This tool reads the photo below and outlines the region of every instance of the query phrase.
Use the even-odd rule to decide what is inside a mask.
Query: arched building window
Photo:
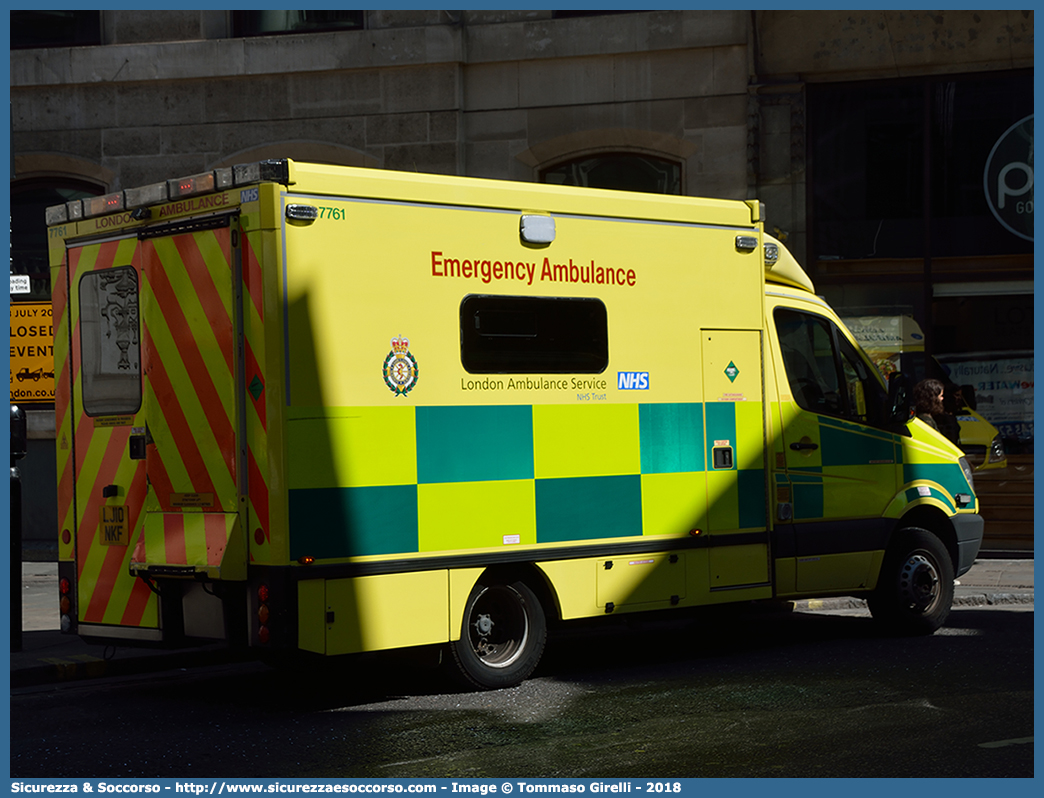
[[[681,163],[649,155],[623,152],[590,155],[561,162],[540,172],[540,182],[552,184],[614,189],[666,194],[682,194],[682,172]]]

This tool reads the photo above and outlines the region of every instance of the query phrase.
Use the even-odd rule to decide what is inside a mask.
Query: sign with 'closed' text
[[[18,404],[49,403],[54,401],[54,369],[52,308],[50,302],[12,302],[10,309],[10,402]]]

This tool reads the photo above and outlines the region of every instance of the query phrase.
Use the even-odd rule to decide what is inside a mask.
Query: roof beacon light
[[[162,182],[136,188],[129,188],[125,190],[126,208],[131,209],[137,209],[167,201],[167,182]]]
[[[84,207],[86,217],[91,217],[124,210],[124,197],[123,192],[114,193],[102,196],[86,198],[82,200]]]
[[[216,184],[214,172],[208,172],[167,181],[168,183],[168,194],[171,199],[193,196],[214,191]]]

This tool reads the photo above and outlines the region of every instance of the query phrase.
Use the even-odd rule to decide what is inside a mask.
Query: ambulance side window
[[[848,415],[866,424],[884,423],[887,395],[874,374],[852,344],[838,332],[837,339],[839,346],[848,402]]]
[[[601,373],[608,366],[608,324],[606,306],[596,298],[577,298],[468,295],[462,302],[460,308],[461,362],[468,373]]]
[[[79,284],[79,313],[82,390],[84,411],[90,416],[134,414],[141,406],[141,363],[139,339],[138,292],[137,272],[131,267],[126,266],[92,272],[84,275]]]
[[[842,402],[829,321],[820,317],[780,308],[775,311],[776,327],[788,380],[794,399],[800,407],[815,413],[838,415],[841,409]]]
[[[876,424],[883,421],[886,398],[884,390],[857,351],[830,320],[819,316],[779,307],[774,314],[777,333],[789,385],[795,401],[800,407],[811,412],[845,418],[867,424]]]

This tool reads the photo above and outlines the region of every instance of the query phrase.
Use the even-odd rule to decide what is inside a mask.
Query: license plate
[[[129,532],[128,513],[126,507],[122,506],[101,506],[100,513],[99,541],[102,545],[115,546],[127,546],[129,542]]]

